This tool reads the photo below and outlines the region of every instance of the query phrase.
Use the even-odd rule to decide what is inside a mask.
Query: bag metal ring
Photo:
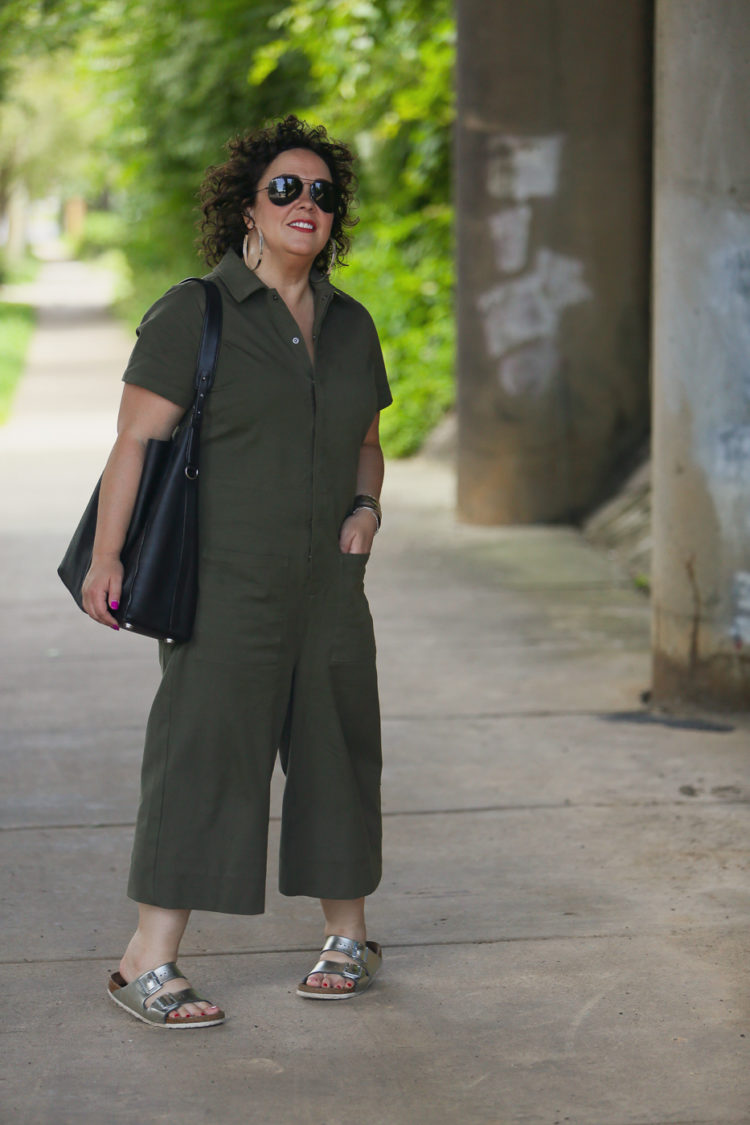
[[[186,477],[190,480],[196,480],[199,474],[199,470],[187,464],[184,471]]]

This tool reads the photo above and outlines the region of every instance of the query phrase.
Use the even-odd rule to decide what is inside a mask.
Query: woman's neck
[[[293,260],[287,263],[281,263],[276,260],[264,258],[255,272],[262,282],[270,288],[277,290],[287,304],[296,304],[301,301],[310,288],[309,274],[312,267],[312,262]]]

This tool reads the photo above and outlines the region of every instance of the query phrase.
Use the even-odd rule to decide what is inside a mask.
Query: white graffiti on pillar
[[[551,373],[556,370],[559,360],[557,349],[552,339],[539,339],[513,351],[502,360],[500,372],[500,380],[504,390],[511,395],[530,394],[536,396],[540,395],[548,385]]]
[[[510,199],[520,202],[533,198],[550,197],[556,193],[559,175],[559,165],[563,139],[559,134],[531,137],[522,137],[503,134],[490,138],[487,183],[488,193],[495,198]]]
[[[732,634],[736,644],[740,646],[750,644],[750,572],[744,571],[734,573],[732,587],[733,618],[732,629]]]
[[[494,357],[500,357],[510,349],[539,338],[552,338],[557,330],[561,309],[589,298],[590,292],[583,279],[582,265],[577,260],[540,249],[535,256],[532,268],[520,276],[505,281],[480,295],[477,302],[483,315],[488,351]]]
[[[511,273],[523,269],[527,262],[529,233],[532,214],[531,207],[526,203],[518,206],[505,209],[493,215],[490,220],[490,228],[494,246],[497,265],[502,273]]]
[[[528,200],[554,196],[557,190],[563,139],[560,135],[529,137],[501,135],[490,139],[486,190],[491,196],[513,202],[490,217],[490,230],[497,270],[504,279],[478,297],[488,354],[498,360],[498,378],[503,391],[512,396],[541,395],[553,381],[559,366],[556,338],[562,312],[567,307],[589,299],[592,293],[583,276],[583,264],[576,259],[539,248],[530,262],[529,245],[533,212]]]
[[[716,469],[719,476],[724,479],[739,482],[750,482],[750,425],[739,425],[720,426],[716,434]]]

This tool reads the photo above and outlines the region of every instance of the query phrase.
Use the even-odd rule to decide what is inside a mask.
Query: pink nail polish
[[[117,601],[112,601],[110,604],[110,608],[113,610],[117,610],[119,607],[119,602]]]
[[[119,625],[115,625],[117,624],[113,625],[112,624],[111,628],[116,631],[119,631]]]

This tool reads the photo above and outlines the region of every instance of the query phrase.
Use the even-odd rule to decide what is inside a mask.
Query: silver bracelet
[[[375,519],[376,523],[376,534],[380,530],[381,522],[376,510],[368,505],[362,505],[353,509],[352,515],[360,511],[369,511]]]

